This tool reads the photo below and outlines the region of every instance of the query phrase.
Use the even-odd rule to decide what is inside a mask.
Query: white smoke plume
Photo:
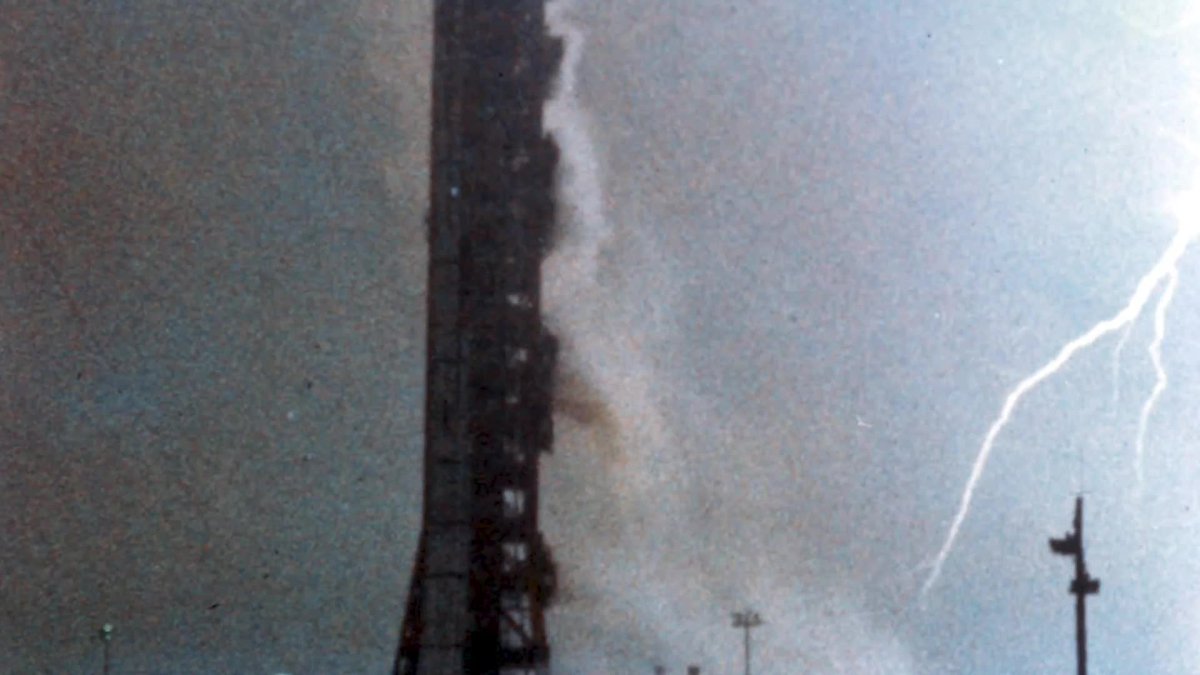
[[[559,193],[560,224],[563,228],[563,235],[547,264],[552,272],[564,272],[563,267],[570,267],[580,280],[595,280],[597,259],[601,248],[612,232],[605,216],[600,164],[590,130],[590,120],[579,102],[577,92],[578,72],[585,42],[584,32],[570,18],[571,3],[566,0],[558,0],[547,5],[547,23],[551,34],[561,39],[564,47],[555,92],[544,108],[544,125],[560,148]],[[560,283],[549,286],[552,314],[558,302],[566,300],[552,291],[582,290]]]
[[[649,672],[653,663],[668,663],[677,672],[685,662],[699,662],[721,671],[740,668],[740,651],[723,648],[727,639],[738,645],[726,615],[741,602],[756,602],[769,616],[772,648],[764,637],[763,658],[778,663],[801,662],[842,672],[913,673],[911,659],[895,637],[864,614],[861,604],[837,597],[815,617],[810,606],[800,612],[799,598],[778,592],[797,581],[768,566],[743,571],[731,559],[697,560],[696,528],[712,526],[700,521],[685,484],[694,477],[667,418],[660,390],[671,380],[659,367],[654,349],[664,338],[678,338],[654,316],[672,300],[657,294],[652,302],[644,301],[646,275],[661,274],[651,269],[629,270],[630,249],[646,250],[647,238],[632,224],[612,220],[605,191],[604,161],[583,102],[587,88],[579,71],[587,37],[569,1],[559,0],[547,6],[549,31],[563,40],[564,54],[556,90],[544,110],[544,124],[560,149],[558,190],[559,230],[555,247],[543,264],[543,307],[551,326],[564,345],[556,394],[556,451],[545,463],[545,527],[558,555],[563,592],[552,619],[557,669],[574,673]],[[806,641],[796,644],[791,633],[802,626]]]
[[[563,343],[559,380],[578,384],[571,389],[587,389],[588,407],[603,411],[599,418],[615,428],[593,430],[604,438],[595,439],[610,456],[609,468],[621,467],[627,472],[623,485],[642,482],[648,475],[635,460],[667,445],[666,425],[652,397],[654,377],[645,352],[647,339],[636,308],[631,306],[619,274],[606,275],[603,262],[607,248],[613,244],[616,233],[606,214],[601,159],[590,129],[590,120],[578,97],[578,73],[586,38],[582,29],[572,20],[572,2],[560,0],[547,5],[548,30],[563,41],[564,52],[554,94],[544,107],[544,125],[560,148],[558,184],[558,235],[554,249],[543,263],[543,307],[551,326]],[[577,409],[579,401],[560,398],[558,410],[570,416],[570,409]],[[637,448],[636,455],[626,449]]]
[[[671,300],[660,296],[656,305],[646,305],[632,277],[641,273],[612,264],[641,235],[628,225],[610,221],[604,189],[603,158],[592,134],[590,119],[580,99],[580,65],[587,36],[573,14],[574,2],[559,0],[547,5],[548,30],[563,41],[564,52],[554,94],[544,107],[544,125],[559,147],[557,192],[558,230],[554,248],[543,262],[543,312],[562,346],[555,394],[556,450],[544,463],[545,528],[558,553],[563,591],[554,614],[556,663],[568,672],[624,672],[665,649],[675,639],[633,626],[667,626],[670,615],[683,604],[714,605],[687,584],[663,583],[670,571],[684,568],[686,549],[665,545],[687,520],[679,492],[664,487],[686,479],[658,393],[661,381],[652,350],[664,331],[652,316]],[[673,598],[661,605],[647,598]]]

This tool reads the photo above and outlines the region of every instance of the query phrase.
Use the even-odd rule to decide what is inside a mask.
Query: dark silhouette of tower
[[[1048,540],[1052,553],[1074,557],[1076,575],[1069,588],[1069,593],[1076,595],[1076,629],[1077,669],[1078,675],[1086,675],[1087,669],[1086,604],[1085,600],[1087,595],[1099,593],[1100,581],[1090,576],[1087,571],[1084,557],[1083,534],[1083,503],[1081,496],[1076,499],[1073,531],[1068,533],[1062,538]]]
[[[557,149],[542,127],[542,109],[561,56],[561,44],[547,35],[543,0],[435,0],[429,235],[429,267],[423,524],[395,666],[396,675],[462,675],[539,673],[550,661],[542,611],[555,588],[554,567],[538,527],[538,456],[552,447],[551,397],[556,342],[543,326],[540,310],[540,266],[550,244],[554,215],[553,191]]]

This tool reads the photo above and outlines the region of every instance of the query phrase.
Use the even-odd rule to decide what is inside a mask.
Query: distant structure
[[[540,264],[549,247],[555,215],[553,197],[557,149],[543,129],[542,110],[563,48],[546,31],[544,0],[435,0],[430,203],[428,218],[429,268],[423,523],[394,670],[395,675],[514,675],[546,672],[550,656],[542,612],[556,586],[554,566],[538,526],[538,456],[552,447],[551,395],[556,342],[543,326],[540,310]]]
[[[750,634],[751,630],[762,625],[764,622],[761,617],[757,612],[750,610],[732,613],[733,627],[744,630],[744,661],[745,675],[751,675],[752,671],[751,666],[751,639]]]
[[[109,675],[111,671],[110,649],[113,631],[113,625],[109,623],[105,623],[101,628],[99,632],[99,636],[103,646],[103,664],[102,671],[103,675]]]
[[[1085,600],[1087,595],[1099,593],[1100,581],[1091,577],[1087,571],[1084,558],[1083,533],[1083,506],[1082,497],[1078,496],[1076,500],[1073,530],[1060,539],[1050,538],[1049,543],[1052,553],[1073,557],[1075,564],[1075,576],[1068,591],[1076,596],[1076,623],[1077,669],[1078,675],[1086,675],[1087,669],[1086,605]]]

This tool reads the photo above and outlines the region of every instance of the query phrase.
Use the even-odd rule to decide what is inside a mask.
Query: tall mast
[[[1090,576],[1087,571],[1084,557],[1083,534],[1083,503],[1081,495],[1076,500],[1073,531],[1058,539],[1050,538],[1049,543],[1052,553],[1073,557],[1075,566],[1075,576],[1068,591],[1075,596],[1077,668],[1078,675],[1087,675],[1086,596],[1099,593],[1100,581]]]
[[[543,130],[542,111],[562,49],[546,32],[544,0],[435,0],[429,230],[429,265],[423,522],[395,666],[396,675],[507,675],[544,672],[550,656],[542,612],[555,587],[554,567],[538,527],[538,460],[552,445],[551,398],[556,342],[543,325],[540,308],[540,267],[550,242],[554,219],[553,187],[558,152]]]

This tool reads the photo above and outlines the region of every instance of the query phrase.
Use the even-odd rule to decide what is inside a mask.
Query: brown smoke
[[[588,432],[589,445],[609,468],[624,465],[628,459],[621,443],[621,425],[610,403],[596,387],[578,371],[560,363],[555,385],[554,411],[559,420],[570,422],[580,430]]]

